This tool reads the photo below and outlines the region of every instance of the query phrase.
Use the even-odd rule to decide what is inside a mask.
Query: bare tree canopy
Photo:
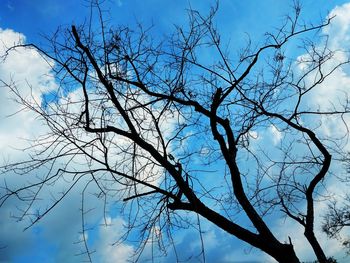
[[[94,249],[85,238],[90,230],[85,222],[90,209],[87,198],[92,195],[100,200],[105,224],[109,223],[107,217],[114,204],[118,202],[118,212],[126,221],[126,231],[116,243],[136,241],[138,249],[129,254],[131,260],[138,261],[147,246],[154,246],[153,258],[177,247],[173,236],[178,229],[193,227],[198,230],[203,247],[199,261],[205,261],[204,243],[202,237],[201,222],[209,222],[252,247],[259,249],[279,262],[298,262],[302,261],[294,246],[294,229],[286,229],[282,235],[276,232],[272,218],[281,218],[286,222],[295,222],[304,234],[304,244],[313,250],[317,262],[334,262],[332,251],[322,246],[315,226],[324,214],[325,232],[334,237],[349,224],[349,206],[343,209],[331,204],[332,195],[328,187],[331,180],[347,184],[349,179],[342,163],[349,161],[347,147],[349,134],[348,125],[350,109],[348,87],[339,87],[339,91],[329,95],[329,103],[321,104],[319,98],[328,80],[349,69],[349,50],[333,49],[327,31],[334,18],[330,17],[317,24],[306,23],[301,18],[301,7],[297,3],[278,29],[266,34],[262,43],[252,43],[248,37],[245,46],[232,50],[232,43],[226,42],[215,22],[218,5],[212,7],[207,15],[189,8],[187,26],[175,26],[174,31],[161,39],[152,36],[155,27],[146,28],[143,24],[134,29],[124,26],[111,26],[101,5],[93,1],[92,10],[99,20],[98,27],[91,22],[60,29],[42,45],[19,43],[8,49],[3,57],[3,61],[9,60],[11,53],[26,49],[40,54],[52,68],[58,88],[47,95],[45,100],[38,101],[36,95],[26,96],[18,89],[15,81],[1,80],[2,85],[9,89],[22,109],[32,111],[46,128],[45,133],[35,138],[26,150],[29,154],[28,159],[3,163],[4,179],[1,186],[0,207],[14,198],[24,202],[16,218],[29,221],[28,228],[32,227],[58,206],[73,191],[81,191],[81,210],[83,253],[89,262],[93,261]],[[339,132],[336,136],[327,129],[335,123]],[[42,203],[42,195],[51,194],[51,199]],[[328,216],[322,211],[328,204],[330,208]],[[186,260],[176,252],[177,261]]]

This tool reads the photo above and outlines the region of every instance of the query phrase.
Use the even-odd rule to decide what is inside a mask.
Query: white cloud
[[[23,232],[24,227],[28,226],[28,221],[17,222],[13,216],[20,213],[19,209],[24,208],[24,203],[13,198],[8,200],[0,209],[0,226],[1,246],[6,246],[5,249],[0,249],[0,260],[8,260],[12,262],[14,256],[23,255],[28,255],[38,239],[44,238],[46,243],[60,249],[59,257],[65,258],[64,253],[72,257],[78,250],[78,246],[73,244],[75,240],[74,233],[78,233],[81,226],[79,220],[80,195],[77,191],[68,202],[63,202],[54,212],[47,215],[37,226],[41,231],[37,232],[33,228]],[[0,63],[0,79],[6,83],[14,85],[23,96],[33,102],[41,103],[43,93],[56,89],[58,88],[51,70],[51,66],[41,57],[39,53],[31,49],[18,48],[9,52],[7,58]],[[48,131],[31,111],[21,111],[22,106],[14,101],[15,97],[8,87],[1,82],[0,87],[0,144],[1,160],[13,162],[22,158],[27,158],[22,151],[17,150],[27,147],[30,143],[25,139],[32,139]],[[4,55],[7,49],[15,44],[25,44],[25,36],[10,29],[0,29],[0,58]],[[18,186],[30,181],[34,181],[36,175],[41,175],[45,172],[41,169],[32,175],[26,173],[23,177],[13,174],[1,175],[1,185],[5,177],[9,186]],[[53,196],[48,189],[40,195],[46,200],[37,200],[42,209],[46,208],[48,203],[52,201]],[[62,189],[60,184],[56,182],[55,189]],[[39,251],[44,255],[48,251]],[[0,188],[2,196],[4,189]],[[9,116],[17,112],[14,116]],[[30,211],[35,212],[32,208]]]
[[[289,242],[288,237],[292,238],[291,239],[297,255],[303,261],[311,261],[315,260],[315,255],[310,245],[304,235],[304,228],[299,224],[292,220],[278,219],[273,222],[273,230],[277,235],[280,241],[285,242]],[[349,258],[347,258],[344,249],[338,240],[328,238],[325,233],[322,232],[322,228],[323,214],[327,208],[327,202],[315,202],[315,223],[314,227],[316,236],[318,239],[327,256],[333,256],[341,263],[348,262]],[[334,192],[336,192],[340,195],[348,190],[346,185],[333,184],[328,187],[329,191],[338,190]],[[270,257],[266,256],[267,261],[271,259]],[[349,233],[349,229],[347,232]],[[273,260],[270,262],[274,262]]]
[[[341,110],[339,106],[347,100],[350,84],[350,67],[346,65],[337,69],[328,77],[304,98],[304,106],[323,111],[327,111],[332,107]],[[335,7],[330,13],[329,17],[334,17],[330,26],[324,28],[323,33],[328,35],[328,47],[332,50],[336,50],[334,57],[326,63],[323,67],[324,72],[330,71],[336,64],[347,60],[348,53],[343,51],[348,50],[350,45],[350,3]],[[298,256],[304,261],[310,261],[315,260],[315,256],[303,233],[304,229],[297,223],[289,219],[287,220],[280,219],[275,222],[272,227],[282,241],[288,242],[288,236],[290,236]],[[338,116],[313,116],[313,122],[303,120],[309,127],[314,128],[318,136],[336,139],[341,137],[348,133],[346,123],[350,123],[350,118],[342,115],[343,119]],[[315,233],[327,256],[335,256],[339,262],[348,262],[344,249],[338,241],[333,239],[329,239],[322,231],[322,218],[327,208],[327,202],[323,201],[319,202],[315,201]],[[326,183],[327,192],[323,193],[331,196],[336,200],[340,200],[348,190],[348,185],[341,183],[335,178],[329,178]],[[270,127],[271,133],[275,135],[274,143],[278,142],[281,138],[281,133],[274,127]],[[309,85],[317,78],[318,71],[314,74],[310,74],[306,81]],[[339,171],[340,168],[339,163],[333,162],[333,171]],[[299,71],[304,71],[307,65],[303,63],[299,65]],[[343,150],[350,149],[349,143],[341,145]],[[298,60],[307,59],[308,55],[301,55]],[[322,49],[322,42],[317,48]]]
[[[54,258],[61,262],[76,262],[75,254],[79,253],[82,244],[73,244],[81,239],[81,214],[79,210],[81,203],[81,193],[85,180],[73,190],[70,195],[66,198],[36,225],[41,229],[39,235],[47,244],[59,248]],[[10,52],[5,60],[0,63],[0,79],[8,83],[16,86],[21,95],[30,101],[35,101],[40,105],[42,101],[42,94],[58,88],[51,70],[52,62],[47,63],[38,53],[32,49],[19,48]],[[32,139],[46,133],[48,128],[42,124],[31,111],[21,111],[13,116],[7,117],[21,109],[21,105],[12,100],[14,97],[9,88],[1,85],[0,90],[0,148],[3,159],[13,161],[27,158],[22,152],[11,148],[23,149],[29,144],[25,139]],[[27,224],[21,224],[9,217],[18,212],[16,208],[24,204],[17,200],[13,199],[0,209],[0,224],[5,227],[0,229],[1,242],[0,246],[7,245],[6,250],[0,250],[0,259],[10,260],[19,253],[24,255],[29,253],[35,242],[34,235],[30,229],[23,234],[22,230]],[[123,243],[117,246],[111,246],[121,235],[122,219],[110,219],[111,227],[101,227],[97,246],[97,253],[104,259],[100,262],[126,262],[134,251],[133,247]],[[67,189],[68,185],[63,180],[59,180],[42,190],[39,199],[30,211],[35,213],[35,209],[46,209],[63,189]],[[25,44],[25,36],[10,29],[0,30],[0,56],[3,56],[7,48],[15,44]],[[24,177],[19,177],[12,174],[7,174],[7,181],[10,185],[15,186],[37,180],[36,176],[41,176],[45,173],[44,169],[39,169],[33,174],[29,174]],[[87,216],[86,220],[94,221],[103,215],[101,200],[86,197],[85,201],[94,211]],[[82,96],[82,89],[77,89],[64,97],[65,103],[74,102],[81,102]],[[160,172],[159,168],[150,166],[146,170],[142,167],[144,160],[141,160],[139,164],[144,171],[144,175],[154,174],[158,176]],[[162,127],[166,133],[170,133],[172,129],[172,121],[165,117]],[[81,103],[74,104],[70,103],[69,112],[79,114],[81,108]],[[86,161],[77,157],[73,169],[79,169],[80,165],[86,166]],[[130,142],[126,141],[118,141],[117,149],[125,144],[126,149]],[[113,188],[109,180],[107,188]],[[90,187],[89,192],[98,191]],[[121,158],[115,155],[113,161]],[[21,249],[16,247],[22,243]],[[41,253],[52,253],[44,251]],[[153,183],[157,184],[157,179]]]
[[[26,80],[32,85],[34,98],[40,102],[42,93],[57,88],[50,70],[50,66],[42,59],[38,53],[32,50],[21,50],[11,53],[5,63],[0,65],[0,78],[10,81],[12,77],[18,85],[20,91],[29,96],[30,92]],[[10,146],[22,146],[17,137],[30,137],[34,133],[41,132],[44,128],[38,124],[33,116],[27,112],[23,112],[14,118],[4,119],[6,115],[10,114],[18,109],[18,105],[9,101],[9,94],[7,89],[1,87],[0,94],[0,150],[8,150]],[[120,218],[107,218],[111,226],[103,226],[99,229],[96,258],[101,257],[101,262],[125,263],[134,252],[134,247],[123,243],[118,246],[111,245],[121,237],[124,221]],[[76,207],[64,203],[56,213],[57,217],[51,217],[45,222],[51,226],[51,230],[47,231],[46,238],[56,238],[60,246],[60,250],[65,248],[66,235],[68,235],[78,227],[76,219],[77,213]],[[338,13],[327,33],[331,35],[331,45],[336,47],[342,42],[342,47],[349,46],[350,3],[333,10],[331,14]],[[340,69],[330,78],[321,85],[316,97],[310,102],[325,106],[325,102],[340,95],[335,91],[340,87],[350,87],[350,79],[346,72]],[[305,246],[305,240],[301,230],[294,224],[285,224],[280,220],[276,229],[282,239],[286,239],[286,235],[290,234],[290,229],[295,229],[293,239],[297,252],[301,254],[303,258],[309,258],[312,253],[309,247]],[[24,36],[11,30],[0,30],[0,38],[8,47],[14,43],[26,41]],[[213,249],[218,238],[214,231],[209,231],[203,236],[209,249]],[[269,126],[269,132],[273,135],[272,140],[275,145],[279,143],[283,135],[275,126]],[[328,250],[336,252],[340,249],[339,244],[334,241],[329,242],[322,236],[323,241]],[[165,130],[171,132],[174,124],[166,118]],[[262,139],[258,132],[252,132],[248,135],[254,139]],[[70,94],[71,98],[76,100],[81,96],[77,92]],[[9,236],[8,231],[4,232],[0,230],[0,237]],[[237,254],[235,253],[226,257],[229,261]],[[0,54],[4,52],[0,44]],[[69,222],[69,227],[61,222]],[[80,198],[76,192],[73,197]],[[328,129],[329,135],[334,131]],[[328,128],[334,127],[333,122]],[[339,35],[332,35],[337,31]],[[322,211],[323,207],[317,207]],[[2,225],[8,225],[5,221]],[[8,226],[7,230],[12,228]]]
[[[120,239],[126,229],[124,228],[125,222],[121,218],[117,217],[118,218],[113,218],[107,217],[107,225],[103,224],[106,222],[102,222],[102,226],[100,228],[98,242],[97,252],[97,256],[93,256],[100,262],[109,263],[126,263],[135,252],[133,246],[122,243],[115,243]]]
[[[329,43],[331,49],[335,49],[340,47],[344,48],[345,47],[349,47],[350,43],[350,19],[349,15],[350,11],[350,3],[347,3],[340,6],[336,6],[329,14],[328,18],[334,17],[332,20],[331,25],[325,28],[324,28],[323,32],[329,35]]]
[[[54,63],[47,58],[45,60],[38,52],[32,48],[26,47],[19,47],[15,49],[7,50],[11,47],[15,45],[25,44],[26,39],[23,34],[15,32],[9,28],[4,30],[0,28],[0,37],[1,41],[0,50],[0,57],[6,58],[0,64],[0,76],[3,81],[7,83],[14,83],[19,90],[25,97],[29,97],[31,95],[40,102],[41,100],[41,94],[52,90],[56,90],[57,86],[53,75],[51,69]],[[7,53],[6,57],[3,56]]]
[[[57,89],[53,74],[51,72],[51,66],[40,55],[40,54],[32,49],[19,48],[9,52],[5,60],[0,62],[0,79],[6,83],[16,87],[23,96],[31,102],[35,101],[40,104],[42,99],[41,97],[42,93]],[[10,92],[10,88],[0,82],[0,149],[2,153],[6,153],[19,154],[10,150],[13,148],[23,148],[26,144],[23,138],[31,138],[35,135],[40,134],[40,130],[45,130],[31,112],[20,110],[24,107],[15,102],[16,96]],[[0,29],[0,57],[4,56],[7,49],[15,44],[21,44],[25,43],[25,36],[10,29]],[[8,117],[17,112],[16,116]]]
[[[304,99],[304,103],[312,108],[322,111],[333,110],[335,109],[339,111],[344,110],[344,105],[348,106],[350,93],[350,65],[347,63],[337,69],[320,84]],[[349,61],[350,33],[350,3],[335,7],[327,17],[333,17],[331,24],[323,29],[322,33],[328,36],[327,47],[335,52],[333,57],[323,65],[323,73],[331,71],[334,67],[340,63]],[[342,144],[338,147],[342,150],[346,151],[350,150],[350,143],[344,139],[348,134],[348,125],[350,122],[350,116],[348,114],[343,116],[337,115],[327,116],[315,117],[313,123],[308,122],[310,127],[315,127],[318,134],[322,136],[334,139],[342,139]],[[315,70],[315,74],[309,76],[307,82],[311,84],[318,73]],[[322,49],[323,42],[317,48]]]
[[[327,48],[334,52],[332,58],[327,61],[322,67],[323,74],[330,72],[337,64],[349,61],[349,54],[348,52],[350,44],[350,2],[341,6],[335,7],[330,13],[328,17],[333,17],[330,24],[322,29],[322,33],[327,36],[327,42],[324,41],[315,48],[321,52],[325,49],[323,45],[327,44]],[[311,92],[309,94],[305,99],[305,102],[312,107],[317,107],[321,110],[325,110],[334,105],[339,105],[339,102],[345,102],[347,92],[348,92],[350,84],[350,78],[349,74],[350,70],[349,66],[347,65],[338,68]],[[314,83],[314,80],[320,77],[318,70],[314,70],[313,74],[309,74],[308,78],[306,79],[307,83]],[[310,60],[309,55],[305,54],[299,57],[300,62],[305,59]],[[305,70],[306,63],[302,63],[298,65],[301,71]]]
[[[282,136],[282,132],[279,131],[276,127],[277,126],[272,125],[269,127],[269,131],[272,137],[273,144],[275,145],[279,144],[282,139],[283,135]]]

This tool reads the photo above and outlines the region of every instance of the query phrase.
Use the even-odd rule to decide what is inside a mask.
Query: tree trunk
[[[285,246],[284,249],[279,250],[276,257],[275,258],[278,262],[283,263],[300,263],[300,261],[296,255],[294,249],[292,245],[283,245]]]
[[[300,261],[296,255],[292,244],[281,244],[281,243],[273,245],[272,246],[270,242],[266,242],[266,247],[262,248],[262,250],[274,258],[277,262],[282,263],[300,263]]]
[[[325,254],[318,241],[313,232],[308,232],[306,230],[304,234],[307,239],[312,247],[315,254],[317,258],[319,263],[327,263],[328,261],[328,260]]]

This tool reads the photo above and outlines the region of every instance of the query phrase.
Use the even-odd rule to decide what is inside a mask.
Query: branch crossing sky
[[[81,197],[78,191],[71,195],[51,213],[37,225],[23,232],[24,225],[12,217],[15,207],[21,205],[10,199],[0,210],[0,263],[29,263],[80,262],[84,260],[84,255],[79,255],[83,247],[75,241],[81,240],[80,203]],[[90,13],[88,0],[63,1],[55,0],[0,0],[0,56],[6,48],[21,39],[28,43],[45,45],[44,35],[52,35],[58,27],[69,27],[73,24],[78,25],[85,22]],[[292,0],[254,0],[248,1],[232,0],[221,0],[219,4],[219,10],[216,21],[224,39],[230,40],[232,46],[237,46],[237,51],[241,48],[247,33],[255,44],[263,41],[265,32],[281,25],[284,17],[291,10]],[[148,25],[154,25],[155,36],[160,38],[174,30],[174,25],[185,24],[186,10],[189,6],[206,13],[216,1],[202,0],[187,1],[159,0],[105,0],[105,6],[111,19],[110,23],[135,27],[137,22]],[[22,147],[23,139],[45,132],[45,128],[38,124],[34,116],[27,112],[7,117],[18,110],[18,106],[9,97],[9,91],[0,87],[0,151],[2,160],[23,158],[24,154],[14,149]],[[12,78],[18,81],[20,88],[24,93],[28,92],[25,80],[34,87],[34,95],[40,98],[43,92],[53,90],[57,87],[49,67],[38,54],[24,51],[11,55],[11,59],[0,65],[0,79],[8,80]],[[207,223],[203,223],[203,227],[206,231],[204,235],[207,262],[272,262],[271,259]],[[307,22],[318,22],[324,20],[331,12],[338,15],[328,33],[333,36],[331,45],[343,45],[350,44],[350,2],[338,0],[331,1],[321,0],[302,0],[302,18]],[[126,262],[127,256],[135,250],[132,244],[123,244],[118,247],[109,246],[121,235],[123,219],[112,213],[108,219],[112,225],[107,228],[101,227],[92,232],[88,242],[97,250],[93,255],[95,262],[108,263]],[[183,230],[176,235],[177,248],[186,256],[200,254],[200,241],[197,232]],[[324,239],[322,242],[327,243],[328,249],[332,249],[335,255],[340,255],[340,262],[348,262],[337,242]],[[307,260],[313,257],[309,248],[305,248],[301,240],[295,239],[296,250]],[[333,86],[349,84],[350,75],[344,75],[334,80]],[[282,220],[276,219],[275,227],[282,235],[286,230]],[[155,262],[175,262],[171,252],[167,257]],[[279,132],[271,128],[270,133],[277,142],[280,138]],[[189,262],[199,262],[199,258],[193,257]],[[95,225],[103,219],[96,217]],[[90,203],[97,202],[91,197]]]

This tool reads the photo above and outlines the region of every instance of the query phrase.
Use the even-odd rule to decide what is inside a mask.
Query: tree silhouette
[[[34,225],[82,182],[87,188],[94,184],[96,195],[108,206],[110,200],[125,202],[121,214],[128,219],[128,230],[140,231],[139,254],[150,239],[157,240],[160,250],[171,244],[173,231],[196,223],[195,214],[248,244],[265,252],[279,262],[299,262],[290,237],[279,240],[268,218],[284,217],[299,224],[304,230],[305,242],[310,244],[319,262],[328,262],[327,257],[315,234],[315,201],[323,197],[327,177],[332,175],[330,168],[332,157],[343,155],[339,140],[322,132],[324,117],[342,117],[350,111],[348,101],[325,108],[307,103],[321,84],[336,71],[349,62],[347,58],[334,64],[334,59],[340,51],[329,50],[326,36],[321,34],[323,28],[329,25],[332,19],[317,25],[306,25],[300,21],[300,8],[297,4],[280,29],[266,35],[265,43],[255,47],[249,40],[238,55],[232,55],[223,42],[214,20],[217,6],[207,16],[190,9],[188,27],[176,27],[172,34],[161,40],[150,37],[152,29],[107,26],[100,5],[96,5],[100,18],[99,31],[93,30],[90,24],[59,30],[49,41],[52,48],[45,48],[32,44],[17,45],[9,49],[8,53],[21,48],[35,49],[51,64],[60,88],[51,100],[40,104],[31,99],[24,98],[13,83],[3,83],[12,90],[21,105],[37,114],[49,129],[47,134],[36,139],[30,149],[31,159],[21,162],[7,164],[2,168],[8,173],[26,174],[38,170],[46,170],[45,174],[19,188],[13,189],[4,182],[0,206],[14,196],[28,205],[22,211],[21,218],[30,217]],[[35,214],[32,210],[44,189],[55,192],[51,205]],[[268,130],[272,130],[270,142],[259,145],[260,135]],[[299,56],[287,51],[290,46],[300,47],[304,55]],[[54,183],[64,181],[67,186],[61,191],[55,190]],[[90,261],[91,254],[84,239]]]
[[[350,244],[349,237],[342,237],[341,232],[344,228],[350,226],[350,209],[349,205],[350,197],[347,195],[340,206],[336,201],[332,202],[328,205],[328,210],[324,217],[323,230],[329,237],[339,239],[344,247],[348,249],[350,253]]]

